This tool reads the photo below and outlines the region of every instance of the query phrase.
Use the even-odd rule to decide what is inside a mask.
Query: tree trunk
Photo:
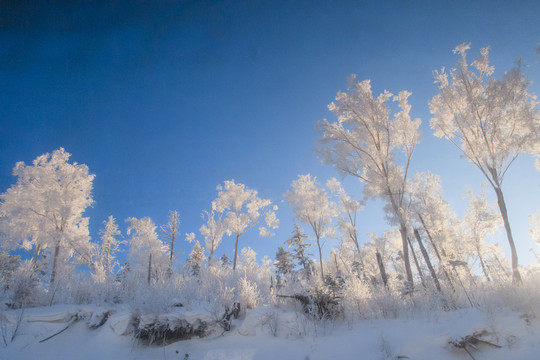
[[[414,233],[419,245],[422,254],[427,265],[434,282],[436,287],[439,292],[441,292],[441,289],[439,281],[437,276],[431,263],[430,259],[426,250],[423,244],[419,233],[417,229],[414,229]]]
[[[387,280],[388,280],[385,270],[384,265],[381,254],[380,254],[378,250],[377,249],[376,254],[377,262],[378,264],[382,280],[385,287],[388,288]]]
[[[420,277],[423,288],[426,289],[425,278],[424,280],[424,275],[420,267],[420,265],[417,258],[413,248],[412,244],[408,238],[407,239],[408,244],[410,247],[414,262]]]
[[[488,274],[488,272],[484,261],[482,255],[478,246],[476,248],[477,253],[481,266],[482,270],[487,281],[490,282],[491,280]]]
[[[237,247],[238,249],[239,236],[240,236],[237,232],[236,237],[235,248],[233,264],[233,271],[235,271],[237,262]]]
[[[208,260],[208,265],[212,264],[211,263],[214,252],[214,244],[212,239],[212,244],[209,255]]]
[[[34,270],[36,269],[37,265],[37,263],[41,249],[41,245],[37,245],[35,250],[35,254],[32,261],[32,266]]]
[[[150,252],[149,259],[148,269],[147,280],[148,284],[150,284],[151,279],[151,275],[152,259],[152,255]]]
[[[494,253],[494,257],[497,262],[497,264],[502,272],[504,273],[504,275],[508,276],[508,277],[512,275],[510,273],[509,275],[508,269],[504,266],[499,257],[495,254]]]
[[[322,253],[319,236],[317,234],[316,237],[319,254],[320,264],[321,275],[321,279],[324,283],[324,275],[323,266],[322,257]]]
[[[425,223],[423,218],[419,212],[418,216],[424,228],[436,255],[438,259],[440,265],[446,278],[448,281],[453,291],[455,292],[455,288],[453,282],[452,283],[452,278],[446,269],[446,266],[445,266],[441,256],[435,243]],[[445,256],[446,256],[443,248],[441,251],[444,257]]]
[[[402,224],[400,227],[400,232],[402,239],[403,256],[405,267],[407,279],[412,289],[414,288],[414,282],[413,278],[412,273],[409,256],[408,246],[407,231],[405,225]]]
[[[110,260],[110,243],[107,247],[106,251],[105,266],[104,265],[105,269],[106,276],[110,275],[109,274]]]
[[[497,196],[498,204],[503,220],[507,236],[511,251],[512,269],[513,280],[514,284],[522,284],[522,279],[518,267],[518,258],[513,238],[509,221],[508,214],[502,190],[499,185],[498,187],[494,187]]]
[[[429,239],[431,243],[435,253],[440,263],[442,260],[437,248],[429,231],[429,230],[426,225],[423,218],[419,212],[418,214],[417,214]]]
[[[337,255],[334,251],[334,257],[336,272],[336,274],[339,274],[340,272],[340,270],[337,258]]]
[[[170,269],[172,272],[173,259],[175,238],[176,234],[176,229],[174,226],[174,229],[171,235],[171,241],[170,256],[169,260],[170,264]]]
[[[55,246],[55,248],[53,258],[53,263],[51,273],[50,285],[53,285],[55,281],[57,269],[58,255],[59,257],[60,247],[60,242],[58,241]]]

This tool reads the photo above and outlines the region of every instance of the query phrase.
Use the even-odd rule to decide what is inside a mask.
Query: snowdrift
[[[1,326],[4,342],[0,348],[0,359],[113,359],[263,359],[360,359],[442,359],[455,360],[472,358],[467,351],[476,359],[537,359],[540,352],[540,321],[533,316],[508,310],[492,309],[488,310],[470,309],[448,312],[436,312],[429,314],[412,314],[408,318],[346,322],[316,321],[299,312],[288,309],[266,306],[247,311],[243,317],[232,320],[231,332],[217,327],[200,337],[194,334],[181,341],[149,341],[136,336],[138,330],[156,326],[166,326],[170,330],[189,323],[194,328],[200,323],[215,324],[215,320],[208,312],[177,309],[165,314],[137,314],[124,309],[110,309],[88,306],[64,306],[26,309],[22,315],[20,311],[10,311],[3,314]],[[463,349],[451,344],[483,331],[481,339],[498,347],[481,342]],[[14,341],[9,341],[18,321],[19,325]]]

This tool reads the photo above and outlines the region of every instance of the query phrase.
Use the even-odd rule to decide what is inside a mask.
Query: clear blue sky
[[[472,42],[471,55],[475,57],[481,47],[491,45],[491,60],[498,76],[512,67],[514,58],[521,56],[534,93],[540,96],[540,64],[535,49],[540,43],[539,1],[265,1],[242,1],[71,2],[2,1],[0,11],[0,193],[17,181],[10,173],[17,160],[28,163],[42,154],[64,146],[74,161],[86,164],[96,176],[93,191],[95,203],[87,212],[94,241],[108,214],[116,217],[125,235],[125,218],[149,216],[159,225],[166,223],[169,210],[179,210],[182,222],[180,232],[199,232],[200,215],[217,195],[216,185],[233,178],[278,203],[281,226],[274,238],[261,240],[254,229],[240,238],[240,247],[249,246],[272,257],[291,233],[293,213],[283,201],[283,194],[298,175],[310,172],[324,182],[338,173],[320,163],[313,150],[317,136],[315,123],[324,118],[335,119],[326,107],[340,90],[346,90],[346,77],[355,72],[360,80],[370,78],[377,94],[384,89],[396,93],[404,89],[411,91],[412,116],[421,118],[422,141],[413,157],[413,172],[429,170],[442,176],[444,195],[460,213],[465,205],[460,197],[468,185],[477,191],[483,180],[478,170],[462,158],[447,141],[435,138],[430,130],[428,101],[437,93],[431,71],[456,64],[452,49],[461,42]],[[532,166],[532,159],[525,157],[512,166],[504,185],[521,263],[532,263],[527,215],[536,212],[540,197],[540,174]],[[369,203],[360,215],[360,239],[370,232],[381,234],[386,229],[380,203]],[[233,255],[233,240],[227,238],[216,253]],[[359,196],[362,184],[346,179],[347,190]],[[182,242],[182,251],[189,252],[192,245]],[[506,240],[501,236],[501,246],[507,251]],[[324,246],[327,252],[332,246],[331,240]]]

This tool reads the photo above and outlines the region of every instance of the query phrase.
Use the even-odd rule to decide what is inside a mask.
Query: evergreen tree
[[[312,245],[305,243],[305,241],[308,237],[304,232],[303,228],[295,223],[291,238],[287,240],[287,244],[289,248],[292,248],[292,257],[302,269],[308,279],[311,274],[311,266],[309,257],[311,254],[306,253],[307,249]]]
[[[285,197],[293,210],[297,219],[312,228],[315,237],[319,255],[319,262],[321,275],[321,279],[324,280],[324,271],[322,255],[322,246],[321,239],[327,236],[333,236],[334,228],[332,225],[332,220],[338,213],[336,204],[329,199],[327,193],[318,183],[316,177],[312,178],[310,174],[300,175],[297,180],[293,181],[290,190],[285,193]]]
[[[275,260],[274,265],[276,269],[276,273],[279,275],[286,276],[291,272],[294,267],[294,263],[292,261],[292,254],[284,249],[283,246],[280,246],[275,256]]]
[[[231,259],[228,257],[226,253],[224,253],[219,259],[222,267],[229,267],[231,263]]]
[[[198,277],[203,262],[206,260],[206,256],[204,254],[204,250],[200,245],[198,240],[197,240],[187,260],[187,262],[191,270],[191,274]]]

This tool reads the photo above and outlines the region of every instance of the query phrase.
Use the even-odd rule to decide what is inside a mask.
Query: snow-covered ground
[[[484,329],[490,333],[481,338],[502,347],[497,348],[488,344],[479,344],[478,349],[468,348],[476,359],[540,359],[540,321],[532,315],[501,309],[467,309],[449,312],[413,313],[394,319],[361,320],[352,322],[344,320],[330,322],[309,320],[302,314],[292,310],[267,306],[248,311],[245,315],[233,321],[232,331],[225,332],[217,330],[210,337],[179,341],[168,345],[141,345],[128,333],[130,313],[117,308],[103,326],[93,329],[89,325],[99,323],[99,317],[106,309],[93,306],[58,305],[50,307],[25,309],[14,341],[10,342],[11,335],[21,311],[7,311],[1,320],[1,330],[7,344],[1,338],[0,359],[80,359],[116,359],[202,359],[206,360],[229,359],[260,359],[264,360],[287,359],[311,360],[322,359],[471,359],[467,353],[448,344],[451,339],[456,340]],[[45,341],[41,341],[65,328],[71,320],[71,325],[63,332]],[[192,312],[189,316],[198,316]]]

